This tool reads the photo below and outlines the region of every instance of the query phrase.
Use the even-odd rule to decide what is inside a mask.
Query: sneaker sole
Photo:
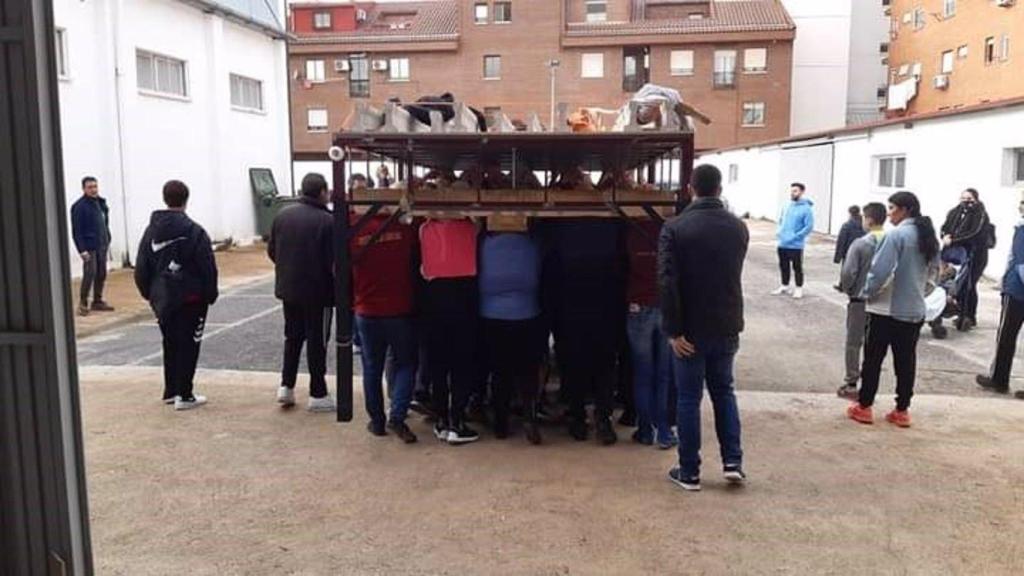
[[[449,438],[449,433],[446,431],[440,431],[434,430],[434,435],[437,440],[441,442],[448,442]]]
[[[336,407],[307,407],[307,411],[310,413],[317,414],[329,413],[336,412]]]
[[[686,491],[691,492],[698,492],[702,490],[701,485],[699,484],[688,484],[682,481],[675,479],[670,476],[669,479],[672,483]]]
[[[473,443],[479,441],[480,437],[470,438],[461,438],[455,435],[450,433],[447,442],[451,445],[463,445]]]
[[[725,480],[731,484],[737,485],[739,484],[743,484],[746,482],[746,478],[738,473],[732,472],[725,472],[724,475]]]
[[[175,404],[175,411],[187,411],[196,409],[205,405],[205,404],[185,404],[181,405]]]
[[[892,420],[888,419],[886,421],[890,424],[899,428],[903,429],[907,429],[911,427],[911,423],[906,423],[896,422]]]

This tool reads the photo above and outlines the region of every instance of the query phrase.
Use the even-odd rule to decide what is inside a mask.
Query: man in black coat
[[[328,393],[326,381],[326,356],[334,298],[332,213],[327,207],[329,196],[326,179],[318,174],[307,174],[302,181],[302,196],[297,204],[284,209],[275,217],[267,247],[268,255],[275,265],[275,296],[283,302],[285,325],[285,343],[281,385],[278,391],[278,403],[285,407],[295,406],[294,391],[302,348],[305,343],[310,377],[310,396],[308,407],[309,412],[333,412],[336,408],[335,401]]]
[[[71,212],[72,235],[76,248],[83,262],[83,274],[80,292],[79,315],[86,316],[92,311],[106,312],[115,310],[103,300],[103,291],[107,273],[107,258],[111,236],[109,229],[109,211],[106,200],[100,196],[97,179],[91,176],[87,176],[82,179],[83,195],[72,205]],[[91,291],[93,298],[91,308],[88,299]]]
[[[204,229],[185,214],[190,191],[183,182],[172,180],[164,185],[163,196],[167,209],[155,211],[139,245],[134,280],[140,293],[150,304],[157,318],[163,338],[164,387],[163,400],[165,404],[173,404],[176,410],[188,410],[204,405],[207,397],[193,394],[194,379],[208,309],[218,298],[217,269],[210,239]]]
[[[988,263],[988,252],[990,248],[991,224],[985,207],[980,201],[979,192],[973,188],[968,188],[961,194],[961,202],[949,212],[941,230],[944,248],[963,247],[967,252],[969,260],[970,281],[960,303],[961,313],[955,325],[961,331],[968,331],[977,325],[977,314],[978,300],[977,285],[983,275]]]
[[[658,264],[659,287],[663,318],[663,333],[669,338],[674,354],[674,373],[678,394],[677,420],[679,440],[679,466],[668,473],[673,482],[689,491],[700,491],[701,403],[705,381],[713,404],[725,479],[731,483],[742,483],[746,479],[742,466],[741,430],[740,417],[734,392],[734,360],[739,347],[739,335],[744,329],[742,271],[749,243],[749,233],[744,223],[727,210],[721,198],[721,174],[715,166],[703,165],[694,170],[691,186],[695,199],[681,215],[664,226],[659,241]]]
[[[854,241],[864,236],[866,233],[863,226],[863,220],[860,207],[855,205],[849,207],[848,211],[850,218],[843,225],[838,236],[834,256],[834,263],[841,265],[845,260],[850,247]],[[838,282],[834,287],[838,291],[842,290]]]

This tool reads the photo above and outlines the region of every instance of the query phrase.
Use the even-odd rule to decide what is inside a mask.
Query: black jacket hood
[[[152,213],[150,224],[151,240],[158,243],[177,238],[186,238],[190,237],[196,225],[184,212],[169,210],[160,210]]]

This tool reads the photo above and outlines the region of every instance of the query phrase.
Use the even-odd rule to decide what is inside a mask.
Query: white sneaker
[[[802,299],[804,295],[803,290],[803,289],[799,287],[794,290],[792,297],[795,299]]]
[[[208,400],[205,396],[195,395],[192,401],[187,401],[183,400],[179,397],[176,398],[174,407],[176,411],[192,410],[206,404]]]
[[[295,398],[294,389],[284,386],[280,386],[277,393],[277,402],[284,407],[291,407],[295,405]]]
[[[322,398],[310,398],[308,403],[307,410],[312,413],[324,413],[336,411],[336,404],[334,399],[329,395]]]
[[[787,285],[783,285],[785,286],[781,286],[771,293],[773,295],[779,295],[790,294],[793,290]]]

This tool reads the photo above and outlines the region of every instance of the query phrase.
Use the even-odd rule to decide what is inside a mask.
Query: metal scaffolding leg
[[[349,235],[349,206],[345,183],[345,162],[335,161],[333,165],[333,189],[332,193],[334,225],[335,269],[336,338],[337,422],[350,422],[353,418],[353,356],[352,333],[352,307],[351,296],[352,274]]]

